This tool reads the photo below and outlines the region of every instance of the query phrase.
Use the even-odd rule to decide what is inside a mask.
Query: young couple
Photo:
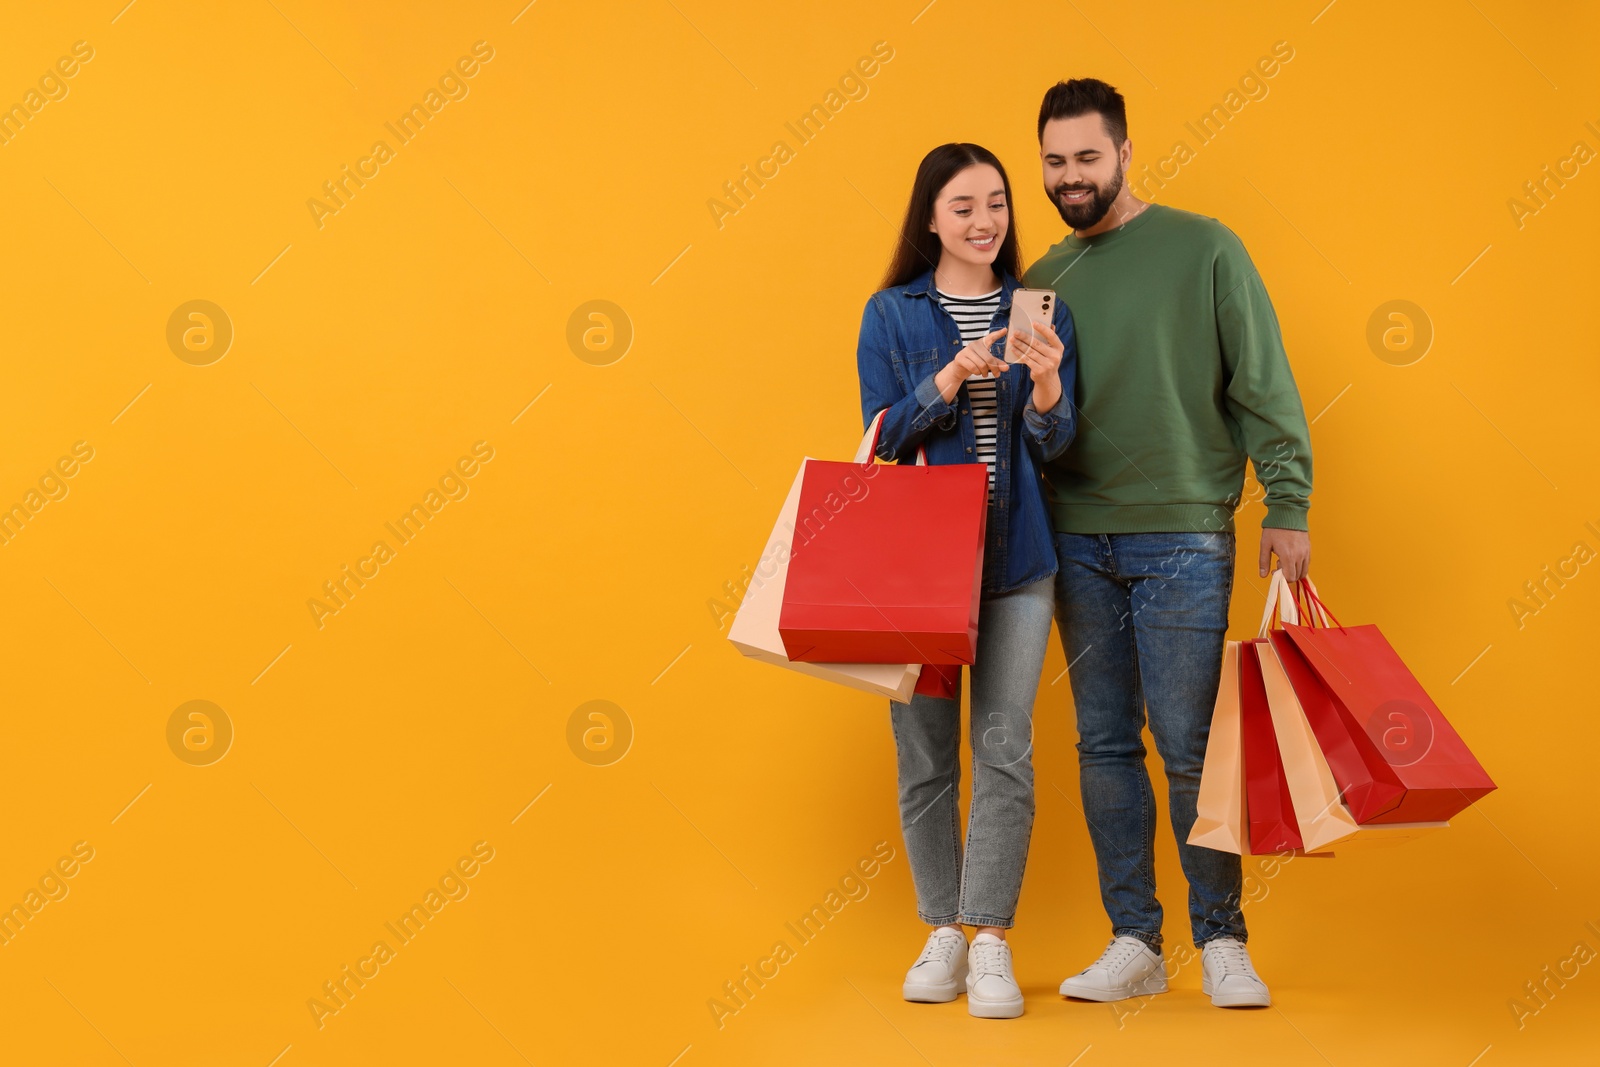
[[[1187,882],[1191,934],[1202,955],[1202,989],[1218,1007],[1265,1006],[1271,1000],[1246,951],[1240,856],[1187,844],[1221,669],[1235,559],[1234,515],[1248,457],[1266,494],[1258,569],[1267,577],[1274,556],[1290,582],[1306,573],[1311,462],[1307,424],[1266,289],[1238,238],[1214,219],[1137,199],[1124,180],[1132,157],[1123,98],[1103,81],[1084,79],[1058,83],[1045,94],[1037,122],[1044,189],[1072,232],[1022,275],[1011,188],[1001,161],[977,144],[944,144],[923,158],[885,286],[867,301],[857,350],[864,424],[885,408],[877,458],[910,463],[921,446],[930,464],[983,462],[991,475],[977,645],[970,681],[971,802],[964,847],[958,815],[960,701],[916,694],[908,705],[891,703],[902,826],[922,921],[933,928],[903,987],[907,1001],[948,1002],[965,990],[972,1016],[1011,1019],[1024,1011],[1005,934],[1013,925],[1033,825],[1032,713],[1053,617],[1057,619],[1076,709],[1082,800],[1113,938],[1100,958],[1061,983],[1066,997],[1105,1002],[1166,991],[1161,919],[1154,878],[1156,806],[1141,733],[1147,719],[1167,776],[1169,815]],[[1020,363],[999,359],[1015,288],[1054,289],[1053,321],[1013,340]]]

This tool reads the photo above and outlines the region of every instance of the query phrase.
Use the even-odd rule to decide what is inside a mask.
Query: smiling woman
[[[901,986],[904,1000],[947,1004],[965,991],[971,1016],[1014,1019],[1024,1011],[1005,935],[1014,923],[1033,825],[1032,715],[1052,623],[1056,562],[1040,466],[1062,455],[1076,436],[1076,340],[1071,311],[1059,300],[1051,316],[1011,338],[1016,361],[1007,363],[995,349],[1019,295],[1020,252],[1008,177],[998,157],[978,144],[952,143],[933,148],[919,164],[882,288],[867,300],[856,353],[863,424],[878,427],[872,454],[904,464],[923,453],[929,466],[983,464],[988,476],[968,480],[987,519],[976,538],[982,549],[970,594],[976,635],[969,699],[972,782],[964,850],[959,825],[961,688],[925,665],[909,703],[890,702],[902,829],[916,893],[916,914],[932,930]],[[907,546],[950,535],[951,518],[931,512],[902,533]],[[969,947],[961,927],[978,928]]]

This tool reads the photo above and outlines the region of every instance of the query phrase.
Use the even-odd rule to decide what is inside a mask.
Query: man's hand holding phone
[[[935,377],[935,383],[946,403],[953,400],[962,383],[970,376],[985,376],[1002,374],[1009,370],[1009,364],[990,355],[990,347],[1007,333],[1007,329],[1003,327],[967,344],[957,352],[951,363],[942,368]]]

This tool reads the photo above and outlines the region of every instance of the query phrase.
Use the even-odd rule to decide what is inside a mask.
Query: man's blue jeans
[[[1189,912],[1195,946],[1224,935],[1247,940],[1241,905],[1241,861],[1239,855],[1186,844],[1195,818],[1201,771],[1220,677],[1235,559],[1234,533],[1055,534],[1058,560],[1056,611],[1076,707],[1082,801],[1098,866],[1102,899],[1116,936],[1131,935],[1161,951],[1163,910],[1156,898],[1153,851],[1156,810],[1142,735],[1146,717],[1167,776],[1169,812],[1189,890]]]

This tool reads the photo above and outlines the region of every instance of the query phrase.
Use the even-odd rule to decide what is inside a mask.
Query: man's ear
[[[1132,154],[1133,148],[1131,139],[1125,139],[1119,153],[1124,170],[1131,165]]]

